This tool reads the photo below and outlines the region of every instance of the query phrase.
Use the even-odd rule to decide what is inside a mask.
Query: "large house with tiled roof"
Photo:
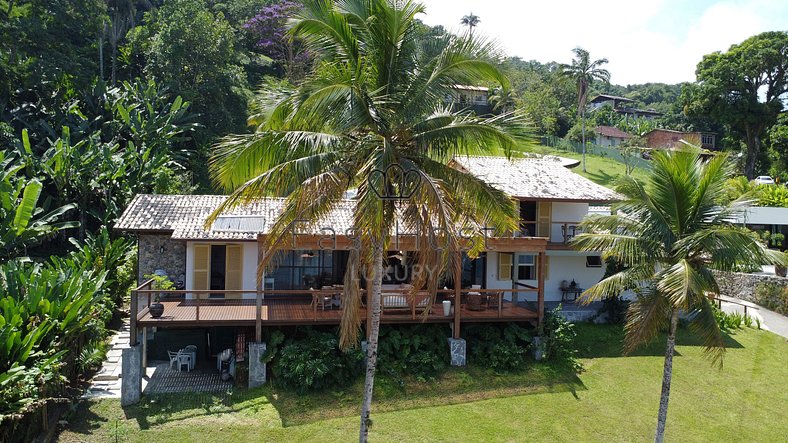
[[[208,227],[205,220],[226,198],[218,195],[136,195],[114,228],[138,236],[138,278],[141,286],[132,292],[132,341],[137,341],[139,332],[146,346],[152,331],[193,331],[190,340],[208,334],[202,345],[211,348],[210,356],[224,347],[221,330],[237,340],[240,335],[259,342],[266,326],[338,325],[345,307],[343,284],[352,245],[354,199],[346,199],[321,220],[298,229],[283,245],[274,269],[258,273],[258,265],[265,252],[264,244],[285,201],[278,198],[261,198],[222,214]],[[579,233],[578,223],[590,212],[592,205],[603,205],[617,199],[617,194],[573,172],[576,160],[539,156],[509,160],[497,157],[455,157],[450,165],[484,180],[519,201],[520,230],[487,238],[484,251],[479,257],[458,256],[458,265],[436,292],[411,286],[414,253],[433,246],[422,244],[402,232],[387,255],[381,318],[382,323],[444,323],[451,326],[455,340],[459,338],[461,325],[472,322],[518,322],[540,324],[545,311],[544,302],[570,299],[600,280],[605,272],[599,255],[574,251],[567,242]],[[150,274],[167,275],[177,289],[164,291],[151,287]],[[165,311],[159,316],[150,307],[157,294]],[[143,350],[143,361],[149,353]]]

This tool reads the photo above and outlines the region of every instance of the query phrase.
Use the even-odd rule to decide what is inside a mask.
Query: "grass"
[[[603,186],[609,187],[613,187],[618,178],[626,175],[626,169],[624,164],[611,158],[597,155],[586,154],[586,173],[582,169],[582,164],[572,169],[575,172]],[[548,154],[580,160],[582,159],[582,154],[544,146],[540,146],[533,151],[542,154]],[[640,168],[636,168],[631,175],[642,183],[646,183],[648,175],[646,170]]]
[[[480,368],[455,369],[433,382],[407,381],[404,390],[390,379],[381,378],[376,388],[371,437],[374,441],[578,441],[646,441],[653,438],[660,388],[664,346],[661,339],[630,357],[621,357],[621,327],[578,324],[579,349],[586,371],[577,376],[544,364],[532,364],[521,374],[497,375]],[[223,395],[174,395],[145,399],[140,405],[123,410],[117,400],[84,401],[69,419],[69,428],[61,433],[59,441],[130,441],[134,442],[207,441],[351,441],[357,437],[360,385],[346,390],[301,396],[269,387]],[[782,441],[788,433],[788,423],[783,417],[788,395],[784,385],[788,369],[788,341],[772,333],[744,328],[728,338],[724,369],[713,368],[703,356],[703,350],[686,329],[680,331],[667,428],[667,441]]]

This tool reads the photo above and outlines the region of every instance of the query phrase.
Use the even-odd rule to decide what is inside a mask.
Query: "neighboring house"
[[[621,108],[623,103],[630,103],[634,102],[634,100],[623,97],[611,95],[599,94],[587,103],[593,109],[598,109],[606,105],[610,105],[615,109]]]
[[[653,129],[642,136],[646,141],[647,147],[651,149],[670,149],[680,147],[682,140],[693,143],[699,143],[703,149],[714,150],[716,147],[716,137],[714,133],[700,132],[687,132],[664,129]]]
[[[151,328],[155,328],[157,339],[166,341],[155,346],[150,355],[161,356],[165,346],[175,348],[193,343],[208,349],[211,356],[241,340],[261,342],[264,326],[339,325],[344,306],[342,289],[349,252],[354,246],[351,215],[356,201],[346,198],[335,210],[316,223],[297,226],[284,242],[275,267],[258,277],[258,265],[272,224],[282,209],[283,199],[265,197],[221,215],[209,228],[204,221],[226,197],[213,195],[136,195],[117,223],[116,230],[136,234],[139,242],[138,283],[143,284],[147,274],[160,273],[182,283],[181,291],[154,291],[146,284],[132,292],[132,344],[136,343],[138,330],[143,331],[143,359],[147,358]],[[588,288],[603,278],[604,266],[598,254],[576,252],[566,243],[579,232],[578,223],[590,212],[590,206],[615,201],[619,195],[567,169],[578,162],[554,157],[533,157],[510,161],[500,157],[465,157],[452,160],[452,166],[481,178],[520,201],[520,231],[488,237],[483,254],[472,261],[466,255],[436,293],[409,286],[414,269],[412,261],[413,253],[438,246],[420,243],[412,233],[400,231],[391,242],[383,298],[382,323],[442,323],[451,325],[455,339],[459,338],[461,324],[469,322],[529,322],[536,325],[542,322],[545,301],[560,301],[567,291],[561,289],[573,280],[579,288]],[[150,296],[163,294],[164,316],[154,319],[149,311]]]
[[[459,85],[453,85],[451,96],[447,98],[447,102],[451,104],[458,110],[467,109],[471,109],[478,115],[483,115],[492,113],[492,107],[489,101],[489,88],[477,86]]]
[[[595,144],[604,147],[614,147],[619,145],[633,136],[615,127],[607,126],[597,126],[595,130],[596,136]]]
[[[650,109],[646,110],[634,108],[630,106],[626,106],[627,103],[634,103],[634,100],[623,97],[610,95],[600,94],[593,98],[589,103],[590,109],[595,110],[607,105],[612,106],[615,112],[633,118],[643,118],[653,120],[665,114]]]
[[[788,249],[788,208],[780,207],[769,207],[753,206],[748,208],[742,218],[738,222],[744,224],[750,229],[759,233],[764,231],[768,231],[772,234],[781,233],[784,237],[782,244],[779,249],[784,250]],[[777,245],[769,245],[773,248]]]

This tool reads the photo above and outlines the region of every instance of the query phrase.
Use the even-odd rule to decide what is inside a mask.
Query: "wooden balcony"
[[[225,326],[254,326],[259,331],[264,326],[313,325],[339,325],[345,308],[344,295],[340,289],[324,290],[269,290],[262,292],[238,290],[217,290],[203,293],[181,290],[152,290],[148,281],[132,292],[131,302],[132,318],[132,337],[136,337],[136,332],[139,327],[184,328]],[[523,302],[528,298],[535,302],[538,290],[534,288],[517,289],[460,289],[460,309],[456,310],[456,290],[440,290],[433,294],[423,291],[413,292],[406,289],[385,290],[381,312],[381,322],[385,324],[421,323],[452,323],[458,326],[460,322],[522,321],[536,323],[539,319],[538,312]],[[155,318],[151,315],[149,306],[158,294],[165,310],[161,317]],[[366,295],[362,290],[362,303],[359,314],[362,319],[367,319],[369,314],[365,306]],[[444,312],[444,300],[448,301],[452,308],[447,316]]]

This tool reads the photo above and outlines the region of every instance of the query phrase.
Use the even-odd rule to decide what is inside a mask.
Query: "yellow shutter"
[[[549,279],[549,270],[550,256],[545,255],[543,261],[543,268],[542,272],[545,280]]]
[[[498,255],[498,280],[512,280],[512,275],[513,253],[507,253],[500,252]]]
[[[242,289],[242,245],[226,245],[226,262],[225,285],[225,290],[238,290]]]
[[[538,226],[537,227],[538,237],[545,237],[550,238],[551,230],[551,214],[552,202],[538,202],[537,217]]]
[[[209,289],[210,263],[210,254],[211,252],[210,245],[202,245],[194,245],[193,286],[193,290],[205,290]]]

